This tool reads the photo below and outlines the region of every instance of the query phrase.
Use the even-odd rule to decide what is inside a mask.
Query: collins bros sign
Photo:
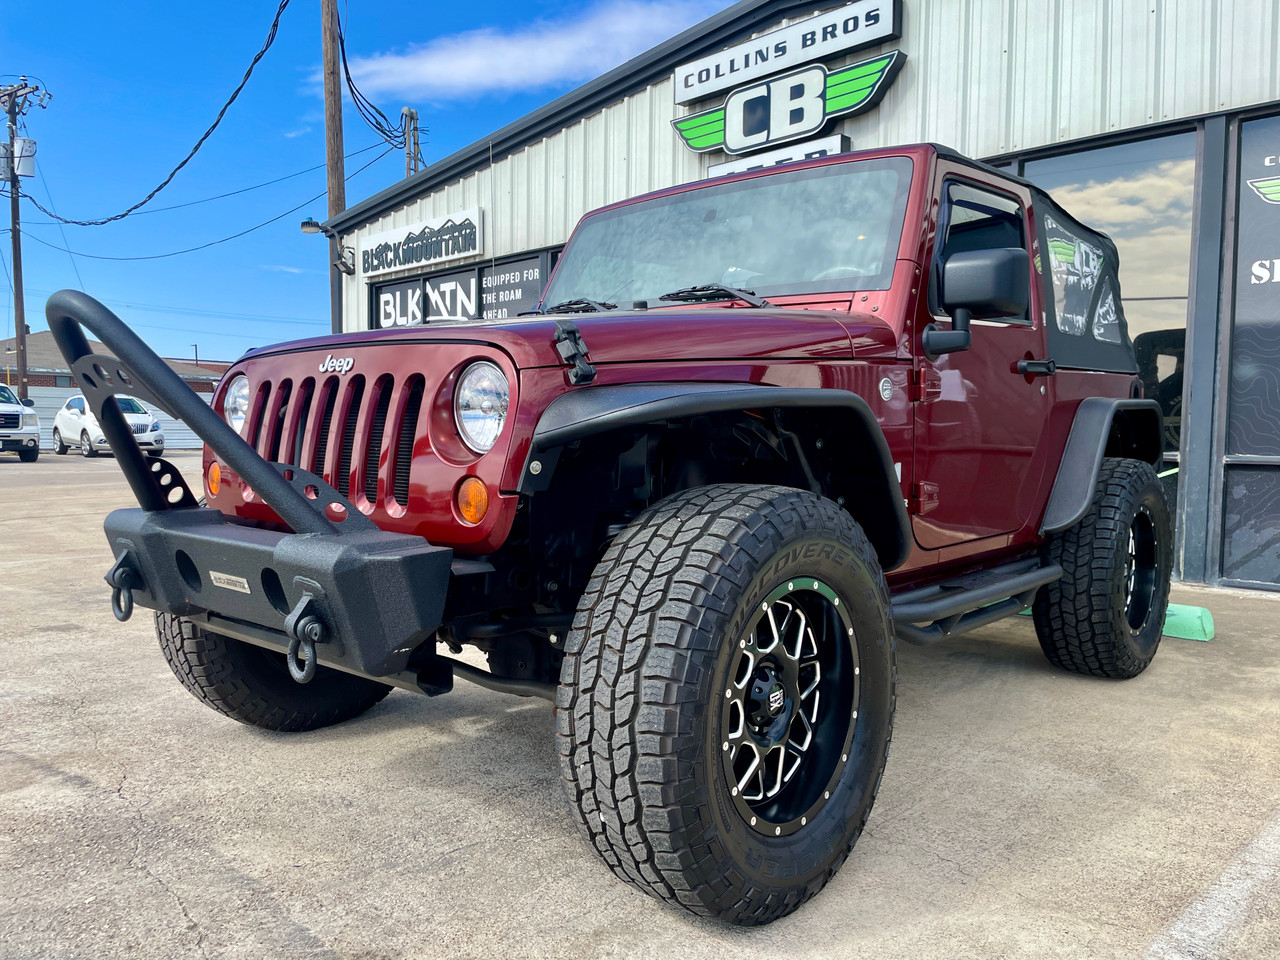
[[[845,6],[796,23],[678,68],[675,73],[676,103],[704,99],[721,90],[734,86],[723,105],[674,120],[673,125],[688,149],[700,152],[720,150],[730,154],[741,154],[811,136],[836,117],[857,115],[876,106],[906,61],[906,54],[894,50],[832,71],[814,61],[828,59],[900,37],[901,0],[858,0]]]

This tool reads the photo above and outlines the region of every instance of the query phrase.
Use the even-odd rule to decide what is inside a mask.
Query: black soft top
[[[1085,226],[1035,183],[966,156],[946,145],[932,144],[940,156],[1022,185],[1031,191],[1036,238],[1032,251],[1044,292],[1046,332],[1049,355],[1060,367],[1136,374],[1138,367],[1124,314],[1118,277],[1119,252],[1108,234]]]

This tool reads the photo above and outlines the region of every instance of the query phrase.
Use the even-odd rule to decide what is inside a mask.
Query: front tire
[[[298,684],[289,675],[284,655],[203,629],[192,622],[166,613],[156,613],[155,620],[158,642],[174,674],[195,697],[214,710],[240,722],[270,730],[292,732],[307,731],[339,723],[362,714],[384,698],[392,690],[389,686],[319,665],[313,678],[308,684]]]
[[[39,448],[26,448],[19,451],[19,458],[22,463],[31,463],[37,461],[39,454]]]
[[[853,519],[836,504],[808,492],[783,487],[722,484],[680,492],[645,511],[613,541],[584,592],[566,648],[556,713],[562,777],[580,829],[618,876],[657,897],[695,913],[742,925],[768,923],[793,911],[817,893],[843,863],[866,822],[885,766],[894,712],[894,640],[889,621],[887,588],[874,551]]]
[[[68,449],[62,438],[59,430],[55,427],[52,437],[53,444],[52,445],[54,454],[61,456],[66,454]]]
[[[87,431],[83,431],[80,438],[80,452],[84,458],[93,458],[98,455],[98,451],[94,446],[90,437]]]
[[[1169,598],[1173,540],[1171,516],[1160,481],[1151,465],[1137,460],[1109,458],[1103,460],[1089,509],[1078,523],[1048,540],[1046,558],[1063,566],[1063,578],[1040,589],[1032,608],[1040,646],[1051,663],[1068,671],[1118,679],[1132,678],[1145,670],[1154,657],[1161,639]]]

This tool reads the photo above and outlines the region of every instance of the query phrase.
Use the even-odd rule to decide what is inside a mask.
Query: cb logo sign
[[[730,154],[740,154],[814,135],[833,117],[857,115],[876,106],[904,64],[907,56],[898,50],[832,72],[817,64],[737,89],[728,95],[724,106],[672,121],[676,131],[688,148],[698,152],[721,150]]]

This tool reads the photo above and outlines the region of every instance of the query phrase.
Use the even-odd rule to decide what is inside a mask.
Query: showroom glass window
[[[1191,261],[1196,142],[1195,132],[1185,133],[1025,162],[1024,176],[1048,191],[1068,212],[1087,225],[1108,233],[1117,246],[1120,258],[1119,273],[1123,307],[1147,397],[1159,401],[1165,418],[1165,472],[1176,469],[1180,443],[1184,362]],[[1176,472],[1166,476],[1166,492],[1172,505],[1176,500]]]
[[[1280,584],[1280,399],[1280,116],[1242,122],[1240,136],[1235,274],[1228,392],[1222,559],[1223,578],[1254,583]]]
[[[1178,493],[1178,458],[1183,412],[1183,365],[1187,335],[1187,308],[1192,256],[1192,216],[1196,184],[1196,134],[1191,132],[1026,162],[1022,175],[1042,187],[1075,218],[1110,235],[1120,253],[1120,294],[1147,397],[1158,400],[1165,417],[1165,490],[1171,507]]]

